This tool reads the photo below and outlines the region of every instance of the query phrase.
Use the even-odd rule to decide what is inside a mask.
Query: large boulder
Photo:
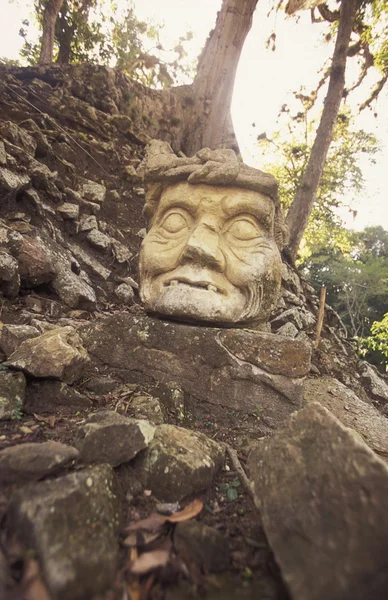
[[[261,441],[250,455],[248,466],[256,503],[261,515],[265,531],[293,600],[364,600],[368,598],[382,600],[388,597],[388,577],[386,553],[388,542],[388,468],[353,431],[345,427],[328,410],[317,403],[312,404],[291,416],[288,423],[271,438]]]
[[[118,555],[118,535],[120,515],[120,491],[117,480],[111,468],[105,464],[64,476],[57,479],[27,485],[14,492],[11,498],[9,514],[9,524],[22,544],[36,552],[45,582],[52,597],[58,600],[82,600],[104,592],[114,581]]]
[[[197,406],[199,401],[246,412],[260,409],[262,423],[267,422],[275,428],[291,413],[302,406],[304,376],[309,372],[311,348],[303,342],[289,338],[251,330],[222,329],[207,327],[185,325],[142,316],[135,316],[122,312],[79,329],[85,346],[96,364],[96,369],[101,368],[101,364],[120,370],[129,381],[140,380],[169,386],[173,382],[186,396],[195,398]]]

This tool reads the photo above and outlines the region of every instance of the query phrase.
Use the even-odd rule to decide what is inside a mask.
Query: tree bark
[[[230,112],[235,76],[241,52],[247,35],[251,28],[253,14],[257,4],[258,0],[224,0],[221,9],[218,14],[215,28],[210,34],[199,60],[197,74],[191,88],[185,88],[186,96],[182,100],[187,115],[186,124],[185,140],[182,150],[188,155],[192,155],[202,147],[217,148],[232,148],[238,151],[238,146],[235,136]]]
[[[39,64],[53,63],[53,52],[56,20],[64,0],[48,0],[43,13],[43,25],[41,49],[39,60]]]
[[[345,76],[346,62],[354,20],[358,4],[357,0],[342,0],[340,12],[338,31],[331,67],[328,90],[320,122],[308,162],[295,196],[286,218],[286,222],[290,230],[289,248],[291,256],[295,259],[314,204],[322,175],[328,151],[332,139],[334,127],[337,118],[345,84]]]

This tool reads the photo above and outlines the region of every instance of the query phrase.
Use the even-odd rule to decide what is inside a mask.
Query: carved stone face
[[[257,192],[239,187],[222,187],[199,184],[178,183],[167,188],[163,193],[153,218],[152,225],[142,244],[140,258],[141,297],[147,310],[189,321],[205,321],[217,324],[259,324],[265,322],[277,299],[281,278],[281,258],[273,236],[274,214],[274,204],[270,198]]]

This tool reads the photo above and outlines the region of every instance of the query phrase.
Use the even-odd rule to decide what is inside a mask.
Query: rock
[[[298,296],[302,296],[303,292],[301,285],[300,280],[295,270],[290,267],[286,262],[282,262],[282,280],[283,284],[282,286]]]
[[[80,219],[79,230],[80,232],[93,230],[94,229],[98,229],[98,225],[96,217],[93,215],[83,215]]]
[[[11,498],[9,516],[11,528],[26,548],[35,550],[41,567],[43,577],[51,596],[57,600],[73,600],[92,597],[96,594],[102,594],[114,583],[118,554],[118,534],[120,515],[120,492],[117,480],[111,468],[105,464],[51,480],[27,485],[14,492]]]
[[[358,366],[362,381],[366,387],[369,393],[376,399],[380,401],[387,402],[388,400],[388,384],[384,380],[370,364],[365,361],[360,361]]]
[[[87,235],[87,239],[90,244],[94,247],[99,250],[105,250],[109,248],[111,244],[110,238],[98,230],[96,229],[91,229]]]
[[[30,183],[30,178],[25,174],[17,174],[10,170],[4,167],[0,167],[0,188],[11,191],[27,187]]]
[[[14,325],[10,324],[8,325],[4,324],[0,330],[0,347],[8,358],[19,346],[24,340],[30,339],[40,335],[38,329],[32,326],[24,325]]]
[[[22,407],[25,394],[26,385],[26,381],[23,374],[1,369],[0,372],[0,420],[7,420],[15,418],[18,414]]]
[[[17,232],[7,226],[6,227],[4,222],[0,220],[0,248],[4,249],[14,257],[17,258],[23,241],[23,236]]]
[[[105,281],[107,281],[111,274],[111,271],[107,269],[88,252],[76,244],[74,243],[69,243],[69,247],[72,253],[76,258],[87,266],[96,275],[101,278]]]
[[[146,450],[137,457],[133,464],[139,478],[145,487],[152,490],[153,495],[163,502],[174,502],[179,501],[191,494],[197,493],[210,487],[214,477],[222,465],[224,457],[224,451],[218,444],[201,433],[166,424],[158,426],[153,439]]]
[[[82,344],[81,340],[79,336],[72,327],[58,328],[43,334],[36,338],[30,339],[22,342],[17,350],[9,357],[8,362],[9,366],[26,371],[27,373],[36,377],[52,377],[60,379],[68,383],[73,383],[75,380],[80,378],[89,360],[88,355]]]
[[[94,414],[77,427],[74,444],[80,451],[80,460],[85,463],[107,463],[114,467],[123,463],[131,461],[139,452],[148,446],[155,433],[155,426],[147,421],[131,419],[108,409]]]
[[[128,261],[133,257],[133,253],[129,248],[118,241],[112,238],[111,240],[112,246],[112,248],[116,261],[120,263],[120,264]]]
[[[288,323],[292,323],[300,331],[303,327],[302,319],[300,314],[300,310],[297,308],[291,308],[281,313],[281,314],[271,321],[271,325],[275,330],[280,327]]]
[[[293,600],[363,600],[367,598],[382,600],[388,595],[388,573],[386,567],[386,552],[388,536],[388,467],[351,430],[344,427],[327,409],[316,403],[291,416],[287,424],[270,439],[262,440],[249,457],[248,466],[256,503],[259,510],[267,537]]]
[[[79,308],[87,310],[95,310],[97,300],[93,288],[79,276],[67,269],[65,267],[63,271],[60,270],[58,274],[52,282],[52,286],[54,290],[63,301],[69,306],[73,308]]]
[[[224,536],[214,528],[193,520],[184,522],[178,523],[174,532],[174,545],[178,552],[184,557],[188,557],[193,561],[204,569],[206,573],[221,572],[229,568],[230,559],[228,547],[225,542]]]
[[[10,121],[4,121],[0,123],[0,133],[2,137],[8,140],[13,144],[24,150],[28,155],[34,156],[37,144],[33,137],[16,124]]]
[[[280,335],[292,338],[296,337],[298,333],[298,330],[293,323],[289,322],[287,322],[279,328],[276,332],[277,335]]]
[[[45,476],[53,474],[77,458],[79,452],[73,447],[53,441],[49,441],[42,443],[27,443],[9,447],[0,451],[0,482],[8,484],[8,483],[38,480]]]
[[[17,260],[10,254],[6,251],[0,249],[0,292],[3,292],[5,296],[13,298],[18,295],[20,284],[20,279]]]
[[[305,387],[304,402],[307,404],[311,402],[318,402],[333,413],[345,426],[353,429],[359,433],[365,441],[372,449],[384,452],[388,452],[388,422],[375,407],[359,399],[355,393],[337,380],[327,376],[316,379],[311,379],[306,381]]]
[[[89,180],[82,185],[82,195],[85,199],[95,203],[101,204],[104,202],[106,194],[106,190],[105,186]]]
[[[23,408],[24,412],[30,414],[35,413],[42,414],[49,413],[70,414],[80,410],[91,409],[92,403],[90,399],[73,388],[62,382],[53,380],[49,381],[30,382],[27,388]]]
[[[7,157],[5,149],[4,142],[0,141],[0,166],[5,166],[7,163]]]
[[[146,419],[153,422],[156,426],[164,423],[163,413],[162,410],[161,405],[158,399],[153,397],[147,396],[134,396],[131,400],[130,407],[133,412],[135,417],[139,419]]]
[[[108,376],[100,376],[92,377],[86,381],[85,386],[86,389],[91,391],[97,394],[107,394],[111,392],[119,386],[119,382],[118,382],[107,375]]]
[[[24,236],[18,258],[19,268],[22,284],[28,286],[37,286],[50,281],[55,277],[56,271],[51,253],[48,247],[40,236],[36,235],[35,237]]]
[[[134,293],[133,288],[129,285],[125,283],[121,284],[115,288],[115,295],[116,295],[118,299],[127,304],[130,305],[134,303]]]
[[[65,203],[58,207],[57,208],[57,212],[58,212],[62,215],[64,219],[68,219],[73,220],[78,218],[79,214],[79,206],[75,204],[69,203]]]
[[[119,369],[131,381],[135,381],[134,376],[169,387],[173,384],[183,390],[185,398],[194,397],[196,404],[204,402],[245,412],[260,408],[262,420],[271,420],[271,427],[275,427],[296,409],[302,406],[304,376],[309,372],[311,347],[291,339],[266,333],[246,330],[216,328],[185,325],[142,316],[134,316],[127,313],[120,313],[78,329],[98,369],[103,365]]]

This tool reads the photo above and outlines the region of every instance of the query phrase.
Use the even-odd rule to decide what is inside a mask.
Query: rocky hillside
[[[146,89],[111,69],[86,65],[74,67],[0,68],[0,283],[1,305],[0,346],[0,464],[1,498],[0,596],[55,599],[100,598],[219,598],[322,599],[386,598],[388,583],[382,574],[372,586],[369,579],[383,568],[380,557],[388,535],[387,517],[380,513],[387,497],[388,415],[388,384],[369,364],[359,362],[338,316],[327,306],[319,349],[314,347],[319,302],[312,288],[284,261],[282,294],[267,333],[197,327],[166,322],[146,316],[139,303],[137,268],[139,246],[145,233],[144,189],[137,171],[148,139],[157,135],[173,144],[179,134],[179,110],[168,95]],[[310,543],[301,545],[293,530]],[[366,497],[355,500],[361,487]],[[314,556],[309,544],[320,549]]]

